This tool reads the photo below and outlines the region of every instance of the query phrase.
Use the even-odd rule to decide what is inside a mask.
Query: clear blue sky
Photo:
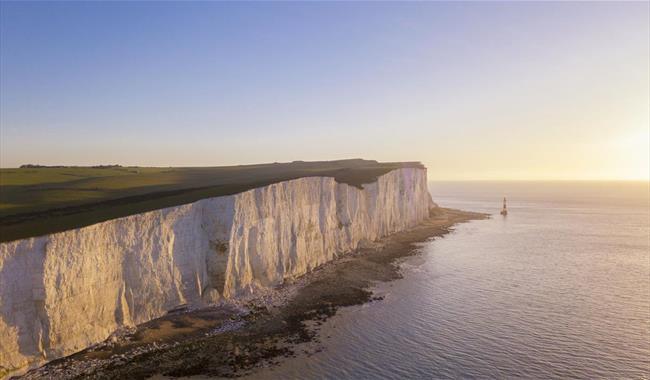
[[[0,49],[0,167],[14,167],[23,163],[74,164],[120,163],[126,165],[189,166],[361,157],[382,160],[422,160],[430,169],[431,178],[648,178],[650,36],[649,3],[365,3],[69,2],[1,2]]]

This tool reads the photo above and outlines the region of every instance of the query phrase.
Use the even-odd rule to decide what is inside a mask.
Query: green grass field
[[[377,177],[393,169],[407,166],[423,167],[418,163],[380,163],[373,161],[355,159],[349,160],[314,162],[299,162],[219,167],[174,168],[122,167],[99,168],[77,167],[0,169],[0,242],[8,241],[72,229],[116,218],[157,209],[193,202],[205,198],[232,194],[286,180],[310,176],[330,176],[341,182],[360,187],[366,183],[374,182]]]

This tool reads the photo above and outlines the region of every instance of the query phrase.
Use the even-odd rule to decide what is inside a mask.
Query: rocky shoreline
[[[105,341],[76,354],[53,361],[42,367],[29,371],[19,379],[146,379],[156,375],[175,377],[198,375],[221,377],[238,377],[252,372],[256,369],[276,364],[284,358],[294,356],[302,343],[319,343],[319,326],[341,307],[380,301],[371,291],[372,285],[379,281],[390,281],[401,278],[398,260],[417,253],[416,243],[446,234],[454,224],[489,217],[483,214],[438,208],[427,221],[408,231],[397,233],[352,253],[344,255],[312,272],[291,281],[256,298],[197,310],[181,309],[132,329],[120,331]]]

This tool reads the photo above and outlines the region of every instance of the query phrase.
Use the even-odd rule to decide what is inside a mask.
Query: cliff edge
[[[142,323],[161,316],[180,305],[192,304],[199,305],[253,295],[260,290],[281,284],[285,279],[302,275],[340,255],[356,249],[365,242],[416,226],[428,217],[433,204],[427,188],[426,168],[406,167],[393,170],[360,187],[338,182],[333,177],[306,177],[276,183],[231,195],[203,199],[195,202],[115,219],[72,230],[0,244],[0,376],[76,352],[105,339],[118,328]]]

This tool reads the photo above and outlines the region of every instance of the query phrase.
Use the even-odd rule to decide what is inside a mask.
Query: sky
[[[382,161],[421,161],[429,168],[429,179],[565,180],[648,179],[650,171],[650,2],[518,2],[493,3],[387,2],[239,2],[4,2],[0,3],[0,167],[16,167],[25,163],[77,165],[114,164],[148,166],[206,166],[362,157]]]

